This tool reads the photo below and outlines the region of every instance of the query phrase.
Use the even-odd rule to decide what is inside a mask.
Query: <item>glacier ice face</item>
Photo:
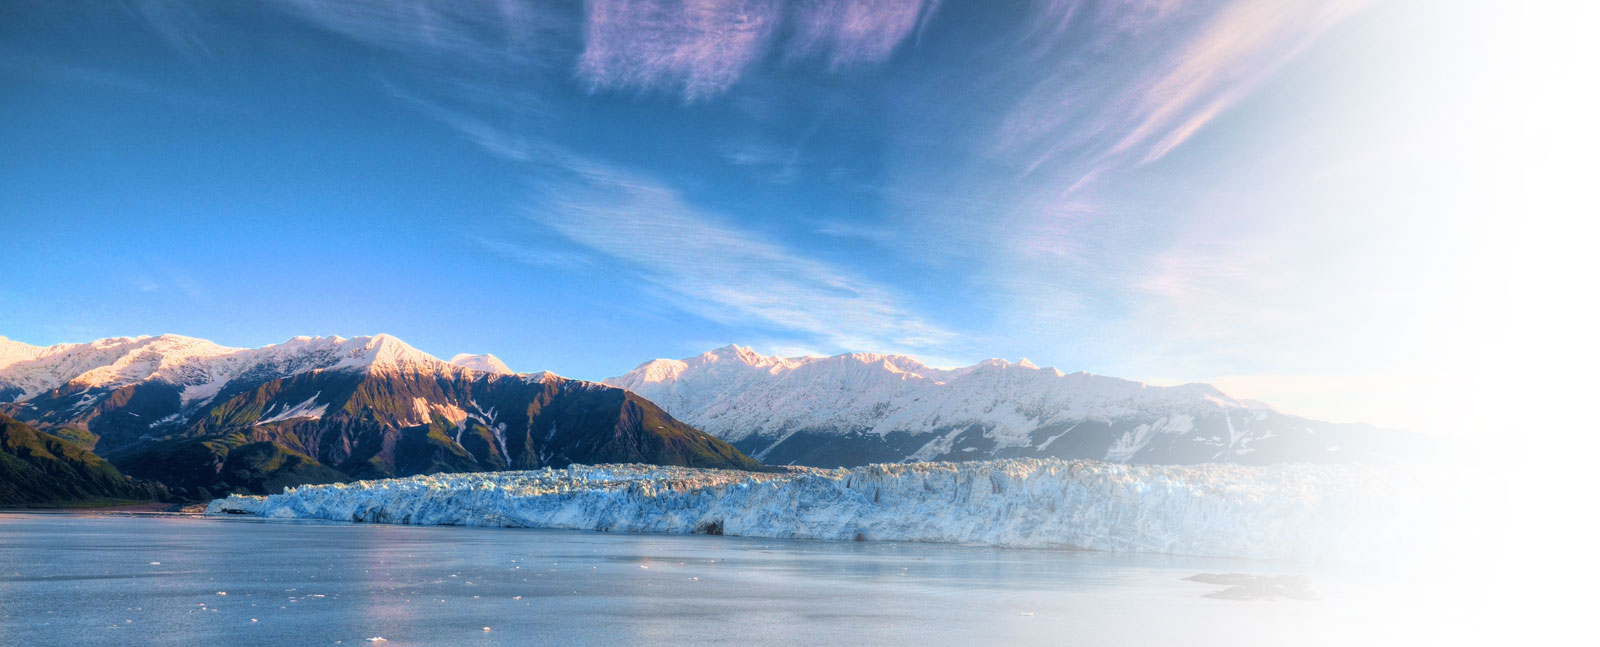
[[[761,538],[898,540],[1034,547],[1060,547],[1212,556],[1357,560],[1382,552],[1395,538],[1389,471],[1372,467],[1288,465],[1255,468],[1232,465],[1162,466],[1045,459],[1018,459],[962,463],[880,464],[851,469],[792,468],[778,473],[633,465],[574,466],[557,470],[439,475],[294,488],[270,497],[233,496],[211,502],[207,513],[240,513],[267,517],[429,525],[464,525],[676,533],[717,533]]]

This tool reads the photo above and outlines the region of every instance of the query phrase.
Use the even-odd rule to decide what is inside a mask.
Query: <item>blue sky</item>
[[[1441,145],[1460,124],[1432,108],[1460,93],[1471,67],[1418,46],[1416,33],[1448,32],[1417,4],[1353,0],[1105,1],[822,0],[787,4],[768,0],[414,1],[65,2],[21,0],[0,6],[0,214],[9,240],[0,290],[0,335],[36,344],[172,332],[254,347],[301,334],[394,334],[431,353],[494,352],[514,367],[600,380],[650,358],[686,356],[732,342],[783,355],[868,350],[912,353],[945,365],[997,356],[1164,383],[1201,380],[1324,418],[1408,424],[1389,386],[1430,378],[1416,369],[1450,349],[1432,330],[1453,316],[1450,281],[1477,229],[1437,225],[1467,194],[1436,198],[1461,150]]]

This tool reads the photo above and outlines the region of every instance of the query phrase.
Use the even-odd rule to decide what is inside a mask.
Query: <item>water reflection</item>
[[[1213,588],[1180,579],[1198,572],[1284,573],[1286,565],[1235,560],[910,544],[790,541],[531,530],[409,527],[247,520],[0,514],[0,645],[109,644],[358,644],[382,635],[390,646],[433,644],[673,644],[780,645],[801,643],[954,645],[977,644],[1343,644],[1375,637],[1358,620],[1372,585],[1365,577],[1301,566],[1290,572],[1311,574],[1324,598],[1316,602],[1239,602],[1201,598]]]

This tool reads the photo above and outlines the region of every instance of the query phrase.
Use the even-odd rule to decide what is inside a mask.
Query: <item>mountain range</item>
[[[228,348],[201,339],[164,335],[41,347],[0,339],[0,412],[94,451],[131,476],[161,481],[180,499],[208,499],[231,491],[268,492],[290,485],[447,472],[560,467],[575,463],[636,462],[705,467],[756,468],[759,464],[725,443],[682,423],[643,398],[616,387],[560,377],[552,373],[512,374],[493,356],[458,357],[454,364],[419,351],[392,336],[299,338],[257,349]]]
[[[659,359],[646,362],[624,375],[604,381],[649,398],[670,413],[769,464],[795,464],[825,467],[852,466],[875,462],[966,460],[1027,457],[1083,458],[1116,462],[1176,464],[1385,461],[1415,457],[1421,449],[1416,435],[1359,424],[1332,424],[1281,413],[1262,403],[1236,399],[1207,384],[1157,386],[1111,377],[1039,367],[1024,359],[1016,363],[993,359],[954,369],[930,367],[912,356],[870,353],[788,358],[761,355],[746,347],[728,346],[680,360]]]
[[[160,482],[175,499],[202,500],[232,492],[269,493],[293,485],[436,473],[538,468],[613,462],[750,469],[770,465],[849,466],[880,462],[1046,457],[1168,464],[1383,461],[1404,460],[1420,453],[1415,436],[1357,424],[1331,424],[1283,414],[1263,404],[1234,399],[1206,384],[1160,387],[1114,378],[991,359],[965,368],[934,368],[906,355],[856,353],[824,357],[773,357],[732,345],[680,360],[656,359],[599,384],[541,373],[515,374],[493,355],[458,355],[446,362],[391,337],[300,337],[257,349],[225,347],[202,339],[164,334],[41,347],[0,338],[0,413],[47,435],[104,458],[124,476]]]

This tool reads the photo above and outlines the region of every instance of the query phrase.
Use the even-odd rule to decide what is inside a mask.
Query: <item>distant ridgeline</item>
[[[1333,425],[1281,414],[1263,405],[1235,400],[1208,386],[1152,387],[1129,381],[992,360],[962,369],[934,369],[906,356],[867,354],[791,359],[759,356],[746,348],[728,347],[684,360],[655,360],[602,385],[543,373],[514,374],[490,354],[438,359],[387,335],[349,339],[300,337],[258,349],[228,348],[200,339],[168,335],[38,347],[0,338],[0,412],[35,427],[55,447],[108,470],[163,483],[175,500],[204,500],[232,493],[276,493],[286,486],[447,472],[489,471],[627,462],[682,466],[756,469],[766,462],[829,467],[884,462],[1031,457],[1085,458],[1129,463],[1241,463],[1391,461],[1416,457],[1422,444],[1413,435],[1358,425]],[[44,502],[47,493],[17,489],[19,502]],[[60,469],[33,476],[52,483]]]
[[[624,375],[604,381],[647,397],[673,415],[727,441],[767,464],[834,467],[905,461],[959,461],[1005,458],[1089,459],[1121,463],[1170,464],[1231,463],[1262,465],[1291,462],[1327,463],[1411,461],[1426,453],[1430,446],[1420,435],[1359,424],[1333,424],[1281,413],[1262,403],[1235,399],[1206,383],[1164,387],[1111,377],[1037,367],[1025,359],[1015,364],[995,359],[956,369],[933,368],[910,356],[866,353],[794,358],[762,356],[745,347],[729,346],[681,360],[652,360]]]

